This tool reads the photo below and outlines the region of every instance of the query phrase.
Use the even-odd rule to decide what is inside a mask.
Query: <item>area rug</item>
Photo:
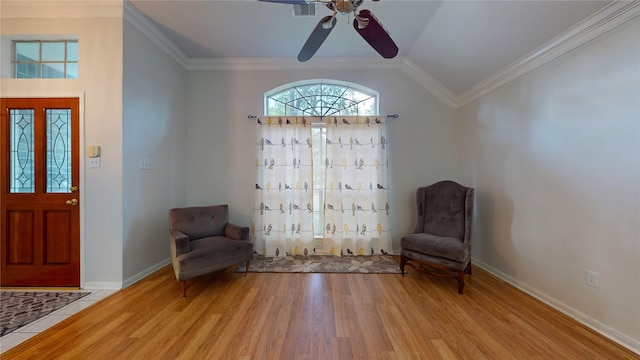
[[[250,263],[249,272],[266,272],[289,273],[360,273],[383,274],[400,274],[399,264],[391,255],[354,256],[340,257],[328,255],[269,257],[255,255],[253,260]],[[244,272],[246,264],[242,264],[236,272]]]
[[[3,336],[38,319],[79,299],[90,294],[90,292],[79,292],[75,291],[71,292],[51,291],[0,291],[0,336]]]

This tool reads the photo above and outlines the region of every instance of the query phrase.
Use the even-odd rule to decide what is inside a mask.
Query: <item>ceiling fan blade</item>
[[[315,1],[295,0],[259,0],[257,1],[266,2],[280,3],[289,4],[294,4],[292,5],[298,4],[303,5],[311,3],[314,3]]]
[[[337,21],[335,16],[326,16],[321,19],[311,33],[305,43],[303,47],[300,51],[298,55],[298,59],[300,62],[304,62],[310,59],[316,52],[331,32],[335,26]]]
[[[398,48],[388,33],[374,15],[368,10],[361,10],[358,15],[358,17],[369,20],[367,25],[361,28],[361,23],[358,19],[354,19],[353,25],[356,31],[384,58],[394,58],[398,53]]]

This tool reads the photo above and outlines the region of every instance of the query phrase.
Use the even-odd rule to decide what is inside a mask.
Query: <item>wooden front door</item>
[[[80,253],[79,168],[79,98],[37,99],[0,99],[0,136],[2,145],[0,151],[0,167],[3,173],[0,177],[1,205],[0,209],[1,235],[1,286],[53,286],[76,287],[80,286]]]

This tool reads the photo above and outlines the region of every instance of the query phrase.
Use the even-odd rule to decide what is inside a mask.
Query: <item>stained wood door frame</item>
[[[79,110],[79,166],[79,197],[84,200],[79,202],[80,230],[80,288],[85,288],[86,280],[85,276],[86,270],[85,251],[86,247],[85,242],[86,237],[85,218],[86,209],[85,205],[86,193],[85,187],[86,181],[86,161],[85,122],[85,93],[81,91],[68,91],[51,93],[38,91],[33,92],[29,91],[24,92],[16,91],[2,91],[0,98],[49,98],[53,99],[58,98],[77,98]]]

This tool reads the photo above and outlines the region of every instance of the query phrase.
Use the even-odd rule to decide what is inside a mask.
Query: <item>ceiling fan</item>
[[[345,14],[354,13],[353,27],[363,37],[365,41],[384,58],[394,58],[398,52],[398,48],[388,33],[374,15],[368,9],[358,10],[358,8],[365,0],[260,0],[258,1],[300,5],[315,3],[320,3],[326,5],[329,9],[333,11],[332,15],[326,16],[321,19],[313,30],[300,51],[297,58],[301,62],[309,60],[316,52],[331,32],[336,24],[336,16],[338,12]]]

